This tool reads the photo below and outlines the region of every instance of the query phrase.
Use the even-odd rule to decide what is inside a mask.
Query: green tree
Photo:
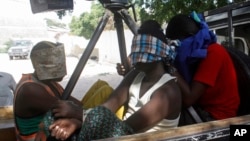
[[[157,21],[162,24],[168,22],[170,18],[177,14],[189,14],[191,11],[202,12],[224,6],[230,4],[229,0],[129,0],[129,4],[133,4],[135,8],[137,18],[139,23],[149,19],[153,19]],[[72,22],[71,20],[70,27],[71,31],[74,35],[83,36],[88,39],[92,36],[92,34],[100,20],[103,14],[105,9],[103,7],[100,3],[93,3],[91,8],[91,12],[89,13],[86,12],[82,14],[79,18],[75,17],[73,17]],[[114,22],[112,16],[106,25],[105,29],[114,29]],[[233,3],[239,2],[246,1],[244,0],[234,0]],[[130,14],[132,17],[132,9],[127,9]],[[126,28],[126,24],[124,27]]]
[[[87,39],[89,39],[92,35],[92,34],[100,20],[103,14],[105,9],[103,8],[101,4],[95,4],[93,3],[91,7],[91,11],[90,13],[86,12],[82,13],[79,18],[77,17],[73,17],[71,22],[69,26],[71,30],[72,34],[85,37]]]
[[[8,40],[5,42],[4,41],[4,45],[3,43],[4,47],[0,47],[0,53],[7,53],[8,49],[13,45],[13,40],[10,39]]]
[[[227,0],[135,0],[136,3],[141,7],[140,14],[141,20],[144,21],[148,19],[154,19],[161,23],[163,23],[167,21],[172,17],[177,14],[189,14],[191,11],[202,12],[224,6],[231,3]],[[244,1],[246,0],[234,0],[235,3]]]
[[[91,9],[90,13],[86,12],[83,13],[79,16],[81,17],[73,17],[69,26],[72,34],[85,37],[87,39],[91,38],[92,34],[96,28],[98,23],[99,23],[100,19],[103,15],[105,11],[105,10],[102,4],[98,3],[92,3]],[[114,21],[113,16],[111,16],[106,25],[104,30],[113,30],[115,29],[114,25]],[[132,16],[133,10],[132,12],[132,8],[129,8],[128,11],[131,15],[132,18],[134,18],[134,16]],[[139,14],[139,9],[138,6],[135,10],[137,14],[136,15],[138,18]],[[124,28],[127,28],[126,24],[125,26],[124,24]]]

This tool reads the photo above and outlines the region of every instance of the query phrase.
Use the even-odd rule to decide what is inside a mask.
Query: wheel
[[[12,60],[13,60],[13,56],[9,56],[9,59]]]

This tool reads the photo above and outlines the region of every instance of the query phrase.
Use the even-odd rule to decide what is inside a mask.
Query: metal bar
[[[232,12],[233,11],[229,9],[227,13],[228,13],[228,32],[229,36],[228,34],[229,40],[229,47],[234,47],[234,34],[233,29],[234,31],[233,26]]]
[[[64,100],[69,98],[74,87],[78,79],[81,74],[82,71],[85,66],[86,62],[88,61],[89,57],[93,50],[95,46],[95,45],[99,38],[107,23],[110,16],[110,11],[106,10],[103,16],[96,29],[91,38],[91,39],[88,44],[77,65],[68,83],[67,84],[65,89],[62,95],[62,99]]]
[[[117,33],[119,47],[120,55],[121,62],[125,68],[126,72],[128,72],[130,68],[130,67],[127,57],[126,45],[124,33],[124,29],[122,19],[119,13],[115,12],[114,15],[115,26]]]
[[[250,1],[247,1],[243,2],[235,3],[227,5],[226,6],[211,10],[203,12],[205,13],[205,16],[208,16],[217,14],[221,13],[226,12],[230,9],[232,10],[237,9],[243,7],[249,6],[250,5]]]
[[[129,12],[125,9],[122,9],[121,11],[121,15],[123,19],[126,24],[130,29],[135,36],[137,33],[138,27],[136,23],[135,22],[128,13]]]
[[[198,114],[192,106],[191,106],[187,109],[188,111],[192,116],[196,123],[202,123],[203,122],[199,115]]]

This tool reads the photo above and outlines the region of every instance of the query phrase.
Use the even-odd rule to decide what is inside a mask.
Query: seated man
[[[12,75],[8,73],[4,72],[0,72],[0,106],[8,106],[13,105],[13,100],[14,96],[13,92],[14,92],[16,86],[16,82]]]
[[[178,78],[178,83],[182,91],[183,105],[187,107],[196,105],[201,109],[205,116],[204,120],[207,121],[212,120],[216,120],[234,117],[236,116],[240,100],[239,97],[236,73],[233,62],[225,48],[216,42],[216,36],[209,30],[208,26],[202,17],[194,12],[189,15],[180,14],[173,17],[168,24],[166,31],[166,36],[170,39],[174,40],[179,39],[182,45],[176,49],[177,55],[175,59],[175,65],[178,71],[173,74]]]
[[[181,92],[176,82],[175,77],[172,77],[167,71],[172,59],[171,57],[173,52],[166,43],[165,35],[162,31],[161,26],[155,21],[150,20],[143,23],[136,36],[133,39],[130,57],[131,63],[135,69],[130,71],[125,77],[120,84],[112,93],[106,102],[97,107],[85,110],[71,102],[65,101],[57,101],[51,112],[48,112],[41,126],[41,131],[44,130],[45,134],[53,136],[57,139],[64,140],[72,136],[73,133],[76,133],[74,137],[78,140],[92,140],[105,138],[132,134],[137,133],[164,130],[170,128],[177,127],[179,120],[181,108]],[[122,121],[113,114],[123,105],[128,102],[128,108]],[[145,24],[149,26],[151,30],[144,29]]]
[[[37,135],[38,126],[47,111],[52,107],[55,102],[59,100],[63,91],[62,86],[57,82],[61,81],[66,74],[66,68],[65,59],[64,48],[62,44],[56,44],[51,42],[45,41],[41,41],[34,46],[31,52],[30,56],[35,73],[23,74],[21,79],[18,83],[15,91],[14,106],[14,114],[17,139],[23,141],[34,140]],[[72,97],[68,100],[71,100],[80,105],[82,103]]]
[[[8,119],[13,118],[13,107],[14,91],[16,86],[16,82],[12,75],[6,72],[0,72],[0,118],[4,119]]]
[[[46,140],[46,137],[40,136],[38,133],[40,123],[48,110],[51,109],[56,101],[60,100],[64,90],[58,82],[61,81],[66,74],[66,64],[64,48],[62,44],[56,44],[51,42],[45,41],[41,41],[34,46],[31,52],[31,56],[30,56],[35,73],[23,74],[21,79],[18,83],[15,91],[14,106],[14,114],[17,140],[28,141],[33,140],[39,135],[42,140]],[[71,96],[68,100],[72,101],[82,107],[82,102],[86,103],[83,106],[86,108],[90,108],[97,105],[96,103],[100,104],[109,96],[113,89],[104,81],[98,80],[90,89],[85,96],[81,102]],[[84,102],[92,99],[96,96],[98,96],[94,102]]]

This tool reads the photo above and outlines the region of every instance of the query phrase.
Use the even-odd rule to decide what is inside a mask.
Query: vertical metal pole
[[[94,33],[93,34],[90,41],[89,42],[77,65],[68,83],[67,84],[65,89],[62,95],[62,99],[65,100],[69,98],[74,87],[78,79],[81,74],[82,71],[85,66],[86,62],[88,61],[89,57],[93,50],[99,38],[107,23],[110,16],[110,11],[106,10]]]
[[[234,36],[233,27],[232,14],[232,10],[228,10],[227,14],[228,12],[228,27],[229,41],[229,47],[234,47]]]
[[[128,11],[124,9],[122,9],[121,12],[122,17],[126,24],[130,29],[135,36],[137,33],[138,27],[136,23],[135,22],[128,13]]]
[[[129,71],[130,67],[127,57],[126,46],[124,34],[124,31],[122,19],[119,13],[115,12],[114,15],[115,26],[117,33],[119,48],[120,54],[120,58],[122,63],[125,68],[126,72],[125,73]]]

